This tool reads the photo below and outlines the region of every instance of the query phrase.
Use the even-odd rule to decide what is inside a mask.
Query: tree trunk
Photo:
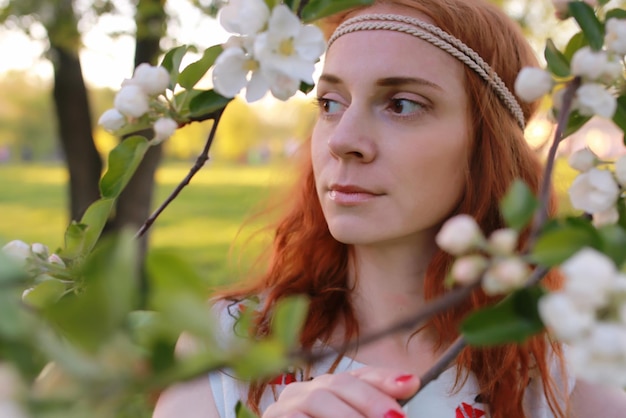
[[[98,184],[102,169],[102,162],[93,140],[91,114],[80,62],[77,54],[51,44],[52,59],[54,70],[54,81],[53,96],[58,124],[60,142],[64,151],[69,174],[70,216],[72,220],[79,220],[86,209],[90,204],[99,198],[99,191]]]
[[[162,152],[162,145],[150,147],[136,172],[121,195],[116,206],[115,216],[107,227],[108,231],[116,231],[122,228],[129,227],[137,231],[151,213],[155,183],[155,173],[161,160]],[[136,22],[137,28],[135,58],[135,67],[142,63],[156,64],[160,53],[160,41],[165,32],[166,18],[164,7],[164,0],[139,0],[137,7]],[[140,264],[143,266],[148,244],[148,233],[140,240]],[[142,274],[141,292],[145,297],[148,288],[145,274]],[[149,139],[154,133],[150,130],[143,133]]]

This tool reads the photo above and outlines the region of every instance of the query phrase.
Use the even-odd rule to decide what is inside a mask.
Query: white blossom
[[[520,257],[507,257],[495,261],[487,270],[483,278],[482,287],[486,294],[493,295],[507,293],[519,288],[524,285],[530,272],[528,265]]]
[[[174,120],[170,118],[164,117],[165,118],[160,118],[154,123],[153,127],[155,135],[151,142],[155,145],[164,141],[172,136],[178,127],[178,123]]]
[[[626,385],[626,327],[620,324],[612,323],[598,323],[590,330],[589,334],[575,342],[568,353],[568,359],[576,375],[588,381],[601,384],[622,387]]]
[[[216,60],[213,70],[212,77],[215,91],[225,97],[231,98],[238,94],[242,88],[246,87],[246,101],[253,102],[262,98],[269,89],[269,83],[260,70],[260,65],[258,61],[241,48],[231,47],[223,51]]]
[[[484,240],[483,234],[474,218],[467,214],[463,214],[452,217],[445,222],[436,237],[436,243],[442,249],[453,255],[461,255],[469,251],[477,248]]]
[[[488,241],[490,250],[495,254],[504,255],[508,255],[512,254],[515,250],[517,246],[519,235],[517,231],[513,229],[509,228],[504,228],[493,231],[490,235]]]
[[[458,284],[468,285],[474,283],[481,277],[488,265],[488,262],[486,258],[480,255],[468,255],[456,259],[451,269],[451,275]]]
[[[619,158],[615,163],[615,175],[620,185],[624,188],[626,188],[626,155],[624,155]]]
[[[580,308],[598,308],[602,306],[607,302],[607,298],[617,274],[616,266],[610,258],[604,254],[592,248],[585,247],[579,251],[563,263],[560,268],[566,279],[563,290]]]
[[[613,206],[608,209],[600,212],[595,212],[593,215],[593,225],[596,227],[601,227],[607,225],[612,225],[617,223],[619,219],[619,213],[616,206]]]
[[[114,107],[120,112],[128,117],[137,118],[141,117],[149,111],[149,97],[141,87],[133,84],[128,84],[123,86],[117,94],[114,100]]]
[[[593,312],[589,310],[580,309],[567,295],[561,292],[552,292],[540,298],[538,305],[538,310],[541,318],[546,327],[561,341],[566,342],[575,341],[593,326],[595,322],[595,316]]]
[[[514,86],[516,95],[522,100],[526,102],[532,102],[542,97],[550,92],[554,84],[554,82],[550,73],[542,69],[534,67],[524,67],[517,76]]]
[[[605,211],[614,206],[619,196],[620,190],[613,176],[609,171],[601,170],[595,168],[583,173],[579,174],[572,183],[569,190],[569,196],[573,207],[591,214]]]
[[[615,97],[608,91],[606,89],[604,85],[597,83],[585,83],[576,91],[577,107],[581,115],[591,116],[598,115],[607,118],[612,118],[617,108],[617,102]]]
[[[109,109],[103,113],[99,119],[98,124],[102,126],[106,131],[113,132],[123,127],[126,123],[126,117],[120,112],[116,109]]]
[[[605,37],[605,44],[608,51],[621,55],[626,55],[626,19],[609,18],[605,25],[606,32]]]
[[[326,46],[322,31],[314,25],[302,25],[297,16],[285,5],[279,4],[272,11],[268,26],[268,30],[258,35],[254,44],[254,55],[259,61],[263,70],[274,71],[295,80],[313,84],[314,65],[324,51]]]
[[[28,244],[20,240],[13,240],[3,246],[2,251],[10,257],[15,260],[21,262],[25,262],[27,258],[31,257],[31,246]]]
[[[220,9],[218,18],[222,26],[229,32],[244,35],[254,35],[261,31],[265,26],[270,15],[270,11],[264,0],[230,0],[227,5]]]
[[[598,162],[598,157],[588,148],[586,147],[576,151],[569,156],[568,161],[569,165],[576,170],[582,172],[586,172],[590,170],[596,166]]]
[[[587,46],[578,50],[573,56],[571,62],[571,71],[573,75],[581,76],[589,81],[598,81],[608,83],[615,81],[622,75],[622,65],[618,57],[610,55],[605,51],[595,51]]]
[[[129,84],[139,86],[148,96],[154,96],[163,93],[169,85],[170,81],[170,77],[168,72],[163,66],[153,66],[146,63],[142,63],[136,68],[132,79],[123,84],[123,86]]]

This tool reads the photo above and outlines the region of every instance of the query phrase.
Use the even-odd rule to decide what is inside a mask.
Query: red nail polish
[[[396,383],[401,384],[405,383],[409,381],[413,378],[413,375],[409,374],[405,374],[407,375],[402,375],[396,378],[395,381]]]
[[[386,412],[383,418],[405,418],[405,415],[402,413],[395,410],[390,410]]]

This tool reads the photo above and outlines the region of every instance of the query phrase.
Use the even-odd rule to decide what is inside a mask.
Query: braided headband
[[[489,84],[506,107],[517,121],[523,131],[525,124],[523,112],[515,97],[496,73],[477,53],[458,39],[436,26],[408,16],[393,14],[365,14],[348,19],[338,26],[328,42],[328,48],[340,37],[349,33],[368,30],[390,30],[409,34],[424,40],[445,51],[465,64],[473,70]]]

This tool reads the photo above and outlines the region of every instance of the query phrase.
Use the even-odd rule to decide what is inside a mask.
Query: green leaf
[[[589,44],[583,32],[578,32],[570,38],[569,42],[566,46],[564,53],[564,57],[570,62],[574,54],[581,48],[589,45]]]
[[[108,236],[102,240],[87,260],[83,269],[84,289],[67,295],[44,311],[45,315],[63,334],[65,338],[87,350],[96,351],[101,344],[107,340],[125,324],[128,313],[135,307],[138,288],[138,242],[134,239],[132,231],[125,231],[118,236]]]
[[[110,152],[108,160],[108,168],[100,182],[100,190],[103,198],[117,198],[122,191],[133,176],[145,153],[149,147],[148,141],[143,136],[133,136],[122,141]]]
[[[7,255],[4,252],[0,251],[0,285],[7,285],[15,283],[19,283],[26,280],[28,276],[24,270],[17,262]]]
[[[503,217],[507,225],[511,228],[518,230],[522,230],[532,219],[535,211],[538,206],[538,202],[533,193],[523,181],[519,180],[515,180],[510,187],[507,193],[503,198],[500,204],[500,209]]]
[[[558,50],[551,39],[548,39],[546,43],[546,47],[544,51],[544,55],[549,69],[552,73],[559,77],[568,77],[570,74],[570,65],[569,61],[565,56],[565,55]]]
[[[187,66],[180,74],[178,78],[178,84],[186,89],[192,89],[207,72],[221,53],[223,49],[221,45],[215,45],[205,50],[201,59]]]
[[[581,1],[575,1],[568,4],[570,14],[571,14],[578,23],[588,41],[591,48],[595,51],[601,50],[604,42],[604,29],[602,24],[598,19],[593,8],[586,3]]]
[[[81,223],[87,227],[84,231],[81,253],[85,255],[91,251],[99,238],[110,215],[113,209],[115,202],[115,198],[110,198],[106,199],[100,199],[90,205],[81,219]]]
[[[369,5],[374,3],[374,0],[311,0],[304,8],[302,11],[302,21],[307,23],[326,17],[344,10],[360,6]]]
[[[308,84],[304,82],[301,82],[299,89],[299,90],[305,94],[307,94],[311,92],[315,86],[314,84]]]
[[[542,331],[544,327],[537,310],[537,304],[539,300],[546,292],[540,287],[537,286],[518,290],[507,297],[496,305],[482,309],[472,314],[464,320],[461,326],[462,335],[471,346],[489,346],[510,343],[520,343],[532,336]]]
[[[612,18],[621,19],[626,19],[626,10],[622,8],[617,8],[609,10],[608,10],[605,15],[605,21],[607,21]]]
[[[49,307],[58,301],[63,295],[67,289],[65,284],[58,280],[50,279],[51,280],[46,280],[36,286],[24,296],[24,301],[33,307],[41,309]]]
[[[64,248],[60,251],[60,255],[66,258],[73,259],[83,254],[83,248],[87,226],[76,222],[77,221],[72,221],[66,229],[64,237]]]
[[[208,90],[200,93],[191,99],[189,106],[191,115],[193,117],[199,117],[208,115],[220,109],[225,108],[228,103],[233,99],[229,98],[225,98],[212,90]]]
[[[617,266],[619,266],[626,261],[626,230],[618,225],[608,225],[597,229],[602,239],[602,251],[614,261]]]
[[[258,418],[249,408],[240,401],[238,401],[235,407],[236,418]]]
[[[601,242],[600,237],[595,228],[587,221],[581,219],[579,224],[575,224],[571,222],[552,227],[548,230],[541,233],[530,255],[532,262],[548,267],[556,266],[569,258],[575,253],[584,247],[601,248]]]
[[[563,139],[571,135],[577,131],[585,124],[591,119],[591,116],[584,116],[580,114],[577,110],[570,111],[570,113],[567,125],[563,133]]]
[[[617,98],[617,106],[616,111],[612,119],[615,124],[624,132],[626,132],[626,95],[622,95]],[[624,143],[626,144],[626,140]]]
[[[287,357],[282,344],[278,341],[271,339],[252,343],[245,351],[237,353],[237,357],[233,359],[234,361],[233,368],[237,376],[246,380],[274,376],[287,369]]]
[[[188,51],[194,51],[197,49],[195,47],[187,45],[184,45],[177,47],[170,50],[166,53],[160,65],[167,69],[170,74],[170,89],[173,90],[175,86],[172,81],[178,79],[179,75],[179,71],[182,60]]]
[[[276,5],[280,4],[280,0],[264,0],[269,9],[272,10]]]
[[[308,305],[308,300],[303,296],[293,296],[284,299],[279,302],[275,308],[275,312],[272,321],[272,331],[271,335],[285,345],[286,348],[290,348],[296,345],[299,341],[300,332],[307,315]]]

